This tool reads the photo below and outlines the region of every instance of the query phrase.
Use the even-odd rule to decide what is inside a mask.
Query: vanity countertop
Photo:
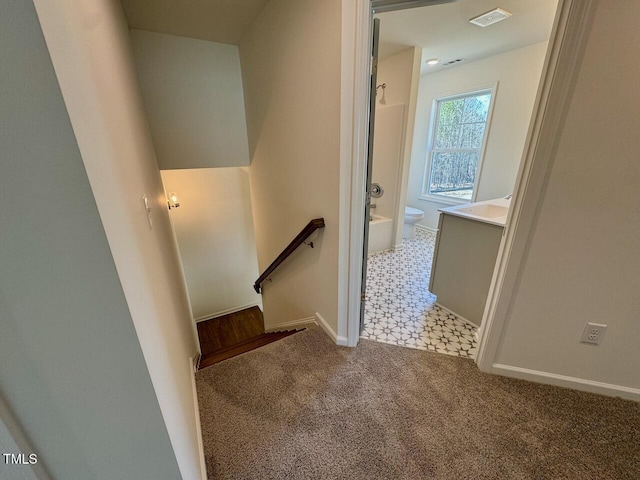
[[[509,210],[511,199],[499,198],[489,200],[452,206],[439,209],[440,212],[470,219],[504,227],[506,222],[507,216]]]

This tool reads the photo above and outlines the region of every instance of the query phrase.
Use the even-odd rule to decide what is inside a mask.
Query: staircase
[[[261,310],[256,306],[237,312],[197,323],[197,328],[202,354],[199,366],[199,370],[227,359],[258,348],[296,333],[296,330],[269,333],[265,333],[263,316]]]

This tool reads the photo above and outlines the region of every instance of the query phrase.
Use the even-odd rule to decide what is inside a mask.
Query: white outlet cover
[[[593,323],[590,322],[586,324],[580,340],[583,343],[588,343],[598,345],[600,344],[605,333],[608,325]]]

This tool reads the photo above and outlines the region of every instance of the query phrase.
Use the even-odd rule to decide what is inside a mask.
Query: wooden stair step
[[[215,353],[221,349],[237,344],[246,340],[265,333],[263,316],[259,307],[255,306],[243,310],[212,319],[198,322],[197,325],[198,334],[202,355],[204,356]]]
[[[296,333],[299,330],[265,333],[245,340],[230,346],[223,348],[202,356],[200,363],[199,370],[233,357],[247,352],[264,346]]]

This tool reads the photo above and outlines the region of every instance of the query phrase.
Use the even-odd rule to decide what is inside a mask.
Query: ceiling
[[[229,44],[237,45],[269,0],[121,0],[128,23],[131,28],[181,36]]]
[[[380,49],[380,59],[410,47],[417,46],[423,48],[421,74],[436,72],[448,67],[441,64],[459,58],[464,58],[463,64],[510,50],[548,40],[552,27],[558,0],[459,0],[453,3],[410,9],[378,14],[376,18],[381,18]],[[510,12],[514,16],[484,28],[468,23],[469,19],[491,10],[497,6]],[[425,62],[431,58],[440,58],[440,64],[428,67]]]

